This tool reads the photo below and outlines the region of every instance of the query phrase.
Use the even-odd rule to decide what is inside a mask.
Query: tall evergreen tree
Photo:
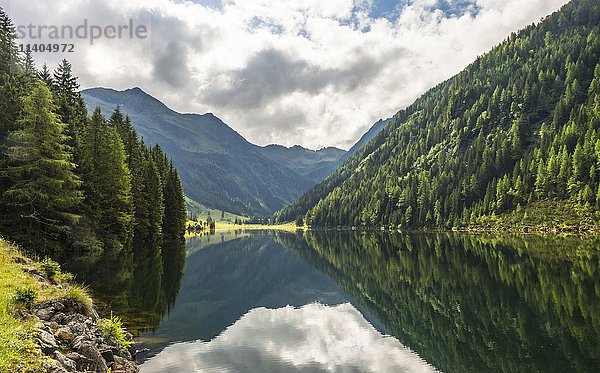
[[[41,71],[38,74],[39,79],[43,81],[49,88],[52,88],[54,84],[53,76],[48,68],[47,64],[44,64]]]
[[[115,128],[108,126],[98,107],[93,114],[89,124],[82,130],[80,150],[80,165],[85,195],[84,210],[91,221],[94,233],[101,237],[106,237],[106,234],[123,242],[131,238],[132,213],[131,188],[131,175],[127,165],[125,152],[119,134]]]
[[[87,112],[84,101],[79,91],[79,85],[77,81],[77,77],[73,75],[72,66],[65,58],[54,72],[52,88],[55,95],[55,101],[58,107],[57,112],[60,116],[63,122],[67,124],[67,133],[71,138],[70,146],[77,148],[78,139],[79,135],[87,120]],[[76,151],[75,156],[77,162],[78,155]]]
[[[185,226],[187,213],[182,185],[181,186],[181,181],[177,172],[171,162],[164,183],[164,209],[163,232],[166,239],[174,239],[182,237],[185,232]]]
[[[22,69],[20,58],[17,47],[17,38],[14,25],[3,9],[0,8],[0,108],[0,141],[5,142],[8,131],[14,129],[20,108],[20,98],[24,93],[22,89],[19,85],[18,77]]]
[[[39,246],[45,246],[50,241],[55,240],[68,231],[69,226],[80,218],[73,210],[82,198],[79,189],[80,182],[73,172],[75,167],[65,144],[68,139],[64,132],[64,125],[53,112],[54,108],[50,91],[43,83],[38,81],[30,94],[23,99],[23,112],[19,122],[20,129],[10,133],[9,138],[8,164],[5,174],[13,183],[3,194],[3,220],[4,229],[21,242],[31,242]]]

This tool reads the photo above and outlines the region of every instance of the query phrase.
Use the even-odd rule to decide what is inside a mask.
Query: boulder
[[[82,344],[78,351],[79,353],[92,361],[90,365],[89,369],[98,373],[104,373],[108,371],[108,366],[100,353],[96,347],[92,342],[86,341],[82,343]]]
[[[55,339],[53,335],[48,332],[44,330],[40,330],[39,335],[38,337],[40,346],[42,350],[45,354],[50,354],[57,350],[58,347]]]
[[[70,372],[76,371],[77,367],[76,363],[72,360],[68,358],[60,352],[56,350],[52,356],[52,358],[55,360],[66,370]]]

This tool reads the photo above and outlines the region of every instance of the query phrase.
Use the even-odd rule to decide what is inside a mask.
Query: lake
[[[120,315],[138,339],[142,372],[323,372],[599,372],[600,364],[600,240],[573,237],[495,236],[456,234],[410,234],[375,232],[317,232],[299,233],[238,231],[193,237],[187,240],[134,246],[129,256],[112,252],[68,262],[68,268],[78,274],[78,279],[89,284],[96,295]]]

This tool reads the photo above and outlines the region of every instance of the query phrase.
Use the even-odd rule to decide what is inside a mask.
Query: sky
[[[275,143],[290,146],[298,144],[313,149],[330,146],[348,149],[378,120],[387,118],[409,105],[428,89],[453,76],[510,34],[559,9],[567,0],[199,0],[189,1],[177,0],[0,0],[0,6],[4,7],[17,26],[70,26],[74,28],[85,23],[102,28],[124,25],[147,28],[146,38],[122,34],[120,38],[99,37],[91,44],[89,39],[56,38],[45,29],[33,39],[28,31],[19,41],[23,44],[44,43],[74,43],[74,52],[33,53],[39,68],[45,61],[52,70],[63,57],[72,62],[82,88],[107,87],[121,90],[138,86],[178,112],[213,113],[251,142],[260,145]]]

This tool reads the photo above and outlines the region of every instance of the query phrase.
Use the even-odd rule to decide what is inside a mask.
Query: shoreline
[[[38,372],[42,371],[55,373],[68,372],[116,372],[129,373],[140,372],[135,360],[136,354],[133,336],[123,329],[119,318],[112,316],[108,319],[101,318],[96,311],[93,301],[86,288],[74,283],[72,274],[62,272],[59,265],[51,260],[35,261],[27,256],[13,244],[0,239],[0,308],[0,371]]]

